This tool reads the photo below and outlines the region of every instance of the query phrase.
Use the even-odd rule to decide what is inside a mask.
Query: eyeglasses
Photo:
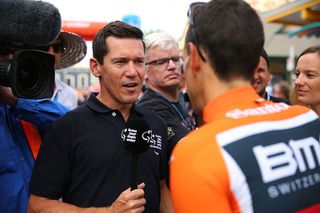
[[[180,65],[180,63],[181,57],[177,56],[176,57],[172,57],[162,58],[148,62],[145,63],[145,65],[151,65],[149,64],[153,65],[152,64],[159,66],[166,65],[166,66],[168,65],[170,60],[172,60],[175,65]]]
[[[198,46],[199,44],[196,35],[195,30],[194,17],[197,16],[206,4],[205,2],[195,2],[191,4],[190,5],[190,6],[187,14],[189,18],[190,27],[190,31],[192,38],[190,38],[191,42],[193,42],[195,45],[201,59],[205,62],[206,62],[205,58],[200,50]]]

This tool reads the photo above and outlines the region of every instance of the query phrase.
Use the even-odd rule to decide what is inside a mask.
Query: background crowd
[[[242,0],[213,0],[207,3],[197,2],[191,4],[188,13],[189,22],[184,49],[179,49],[178,41],[166,32],[154,32],[145,35],[140,29],[120,21],[110,22],[95,35],[92,46],[93,54],[88,65],[92,74],[100,82],[98,87],[81,93],[57,78],[53,83],[52,97],[37,99],[16,97],[7,85],[0,85],[0,137],[0,212],[153,212],[277,212],[320,211],[319,203],[320,165],[319,123],[320,107],[320,46],[306,47],[297,58],[294,71],[293,86],[283,80],[271,86],[272,72],[269,55],[264,48],[264,31],[260,18],[252,7]],[[54,60],[54,70],[70,67],[81,61],[87,54],[86,42],[80,35],[64,31],[60,29],[44,44],[31,46],[50,55]],[[131,188],[133,154],[123,148],[123,132],[127,124],[142,119],[149,131],[149,149],[138,156],[137,188]],[[17,50],[3,46],[10,41],[2,41],[0,32],[0,61],[12,60]],[[286,185],[289,191],[283,192],[281,185]],[[48,3],[58,15],[58,9]],[[24,0],[15,0],[24,6]]]

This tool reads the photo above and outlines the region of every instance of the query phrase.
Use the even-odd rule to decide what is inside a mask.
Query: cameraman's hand
[[[146,184],[143,183],[139,184],[137,189],[130,191],[130,188],[129,188],[121,193],[119,197],[113,203],[110,208],[111,208],[111,212],[118,213],[126,213],[124,212],[133,213],[137,213],[144,212],[145,209],[144,206],[146,203],[146,201],[144,197],[144,189],[145,185]]]
[[[0,86],[0,103],[9,104],[7,105],[15,106],[17,102],[17,97],[14,96],[10,87],[8,87]]]

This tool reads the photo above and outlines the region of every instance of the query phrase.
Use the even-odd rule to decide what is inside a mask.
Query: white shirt
[[[77,91],[70,86],[63,82],[59,80],[55,79],[55,88],[54,93],[51,99],[51,100],[56,101],[60,103],[70,109],[73,109],[77,107],[78,105],[78,98],[76,92]]]

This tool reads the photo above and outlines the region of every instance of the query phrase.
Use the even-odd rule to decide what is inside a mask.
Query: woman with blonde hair
[[[309,106],[312,109],[320,116],[320,46],[314,46],[308,48],[302,52],[298,58],[295,73],[296,78],[295,81],[295,85],[296,95],[298,103]]]

